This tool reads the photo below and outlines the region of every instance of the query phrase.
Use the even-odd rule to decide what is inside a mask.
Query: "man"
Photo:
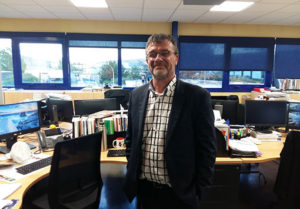
[[[128,129],[126,139],[126,155],[128,162],[125,186],[125,190],[130,201],[137,195],[138,202],[143,209],[184,209],[197,208],[202,194],[203,188],[211,183],[216,153],[216,144],[213,112],[211,106],[209,93],[203,88],[186,83],[176,78],[175,69],[179,57],[176,42],[170,35],[160,34],[154,34],[148,40],[146,47],[146,61],[153,78],[150,83],[133,90],[130,99],[128,113]]]

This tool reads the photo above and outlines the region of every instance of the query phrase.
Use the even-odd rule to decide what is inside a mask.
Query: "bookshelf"
[[[113,148],[113,141],[120,137],[125,138],[127,129],[128,122],[127,115],[127,110],[121,110],[113,111],[103,110],[105,111],[100,111],[90,115],[74,116],[72,120],[73,132],[73,138],[75,138],[86,135],[95,133],[96,132],[103,132],[102,137],[102,143],[101,150],[104,151],[108,148]]]

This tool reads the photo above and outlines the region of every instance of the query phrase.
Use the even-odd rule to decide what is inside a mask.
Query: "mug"
[[[112,144],[114,148],[123,148],[124,146],[124,138],[123,137],[119,137],[117,138],[114,140],[113,140]]]

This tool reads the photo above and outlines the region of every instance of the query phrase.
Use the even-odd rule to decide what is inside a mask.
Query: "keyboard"
[[[108,150],[107,158],[108,157],[122,157],[126,156],[126,150],[124,149],[118,149],[114,150]]]
[[[52,159],[51,155],[50,157],[44,158],[34,162],[18,167],[16,169],[18,173],[25,175],[32,172],[47,166],[51,164]]]

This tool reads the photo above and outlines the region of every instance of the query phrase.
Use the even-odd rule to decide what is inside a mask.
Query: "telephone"
[[[46,136],[44,132],[41,131],[37,131],[39,142],[39,144],[41,149],[48,148],[54,148],[55,144],[58,142],[63,141],[63,136],[61,134],[59,135]]]

